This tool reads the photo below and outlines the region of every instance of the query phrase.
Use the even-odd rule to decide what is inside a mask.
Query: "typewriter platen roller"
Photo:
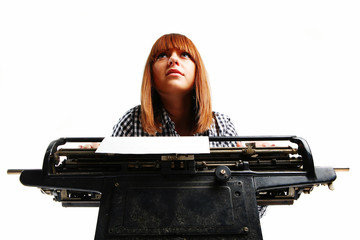
[[[46,151],[42,169],[36,170],[23,170],[19,179],[24,185],[39,187],[43,192],[54,196],[54,200],[61,202],[64,207],[76,207],[89,206],[100,207],[95,239],[142,238],[150,238],[219,239],[262,239],[262,237],[257,205],[289,205],[299,198],[302,193],[309,193],[314,187],[322,184],[330,186],[336,177],[334,169],[329,167],[315,167],[310,148],[304,139],[293,136],[266,136],[262,137],[210,137],[209,141],[233,141],[246,142],[243,147],[229,148],[211,148],[209,154],[115,154],[95,153],[96,149],[64,148],[66,143],[102,142],[102,138],[62,138],[52,142]],[[274,147],[257,147],[255,141],[267,141],[276,142]]]

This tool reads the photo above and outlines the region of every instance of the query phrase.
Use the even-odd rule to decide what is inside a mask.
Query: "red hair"
[[[157,132],[161,132],[161,115],[162,104],[159,96],[153,86],[152,67],[156,59],[159,54],[170,49],[177,49],[188,53],[196,66],[195,81],[195,89],[194,93],[195,97],[194,107],[195,111],[194,119],[195,125],[193,130],[193,134],[205,132],[209,128],[212,123],[212,112],[210,90],[206,70],[200,55],[192,41],[185,36],[180,34],[166,34],[159,38],[154,44],[148,57],[145,67],[142,84],[141,93],[141,121],[143,129],[151,135],[155,135]]]

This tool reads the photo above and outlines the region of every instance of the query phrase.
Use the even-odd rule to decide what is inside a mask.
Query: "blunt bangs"
[[[195,46],[190,39],[183,35],[177,34],[167,34],[158,39],[155,43],[152,49],[150,54],[151,56],[151,62],[154,63],[158,56],[160,54],[171,49],[177,49],[181,51],[187,52],[193,60],[193,61],[197,62],[198,59],[196,47]]]

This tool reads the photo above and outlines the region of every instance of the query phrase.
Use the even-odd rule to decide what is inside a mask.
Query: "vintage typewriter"
[[[63,207],[100,207],[95,235],[96,239],[262,239],[258,209],[258,205],[290,205],[303,193],[309,193],[315,186],[332,184],[336,177],[334,169],[330,167],[315,167],[309,146],[304,139],[294,136],[266,136],[262,137],[210,137],[208,141],[233,141],[246,142],[245,147],[227,148],[211,148],[208,154],[120,154],[96,153],[96,149],[64,148],[65,143],[101,142],[103,138],[61,138],[50,143],[45,155],[42,170],[22,170],[20,180],[24,185],[38,187],[44,193],[54,196],[54,200],[62,203]],[[275,147],[256,147],[255,141],[275,141]],[[282,146],[276,142],[289,143]]]

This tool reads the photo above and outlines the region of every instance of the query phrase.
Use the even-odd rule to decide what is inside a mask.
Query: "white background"
[[[17,176],[5,175],[8,168],[41,169],[45,149],[51,141],[60,137],[101,137],[110,135],[113,126],[125,111],[139,103],[141,82],[144,65],[152,44],[163,34],[175,32],[184,34],[193,40],[201,54],[210,77],[214,110],[230,115],[240,135],[299,135],[310,143],[316,166],[351,167],[350,173],[339,173],[334,192],[319,186],[309,195],[304,195],[292,206],[270,207],[262,222],[264,239],[355,239],[358,232],[356,221],[359,216],[358,170],[359,166],[359,133],[360,27],[359,1],[208,1],[135,1],[37,1],[1,0],[0,5],[0,144],[1,148],[0,197],[1,239],[93,239],[97,217],[97,208],[63,208],[48,196],[41,194],[38,189],[22,186]]]

